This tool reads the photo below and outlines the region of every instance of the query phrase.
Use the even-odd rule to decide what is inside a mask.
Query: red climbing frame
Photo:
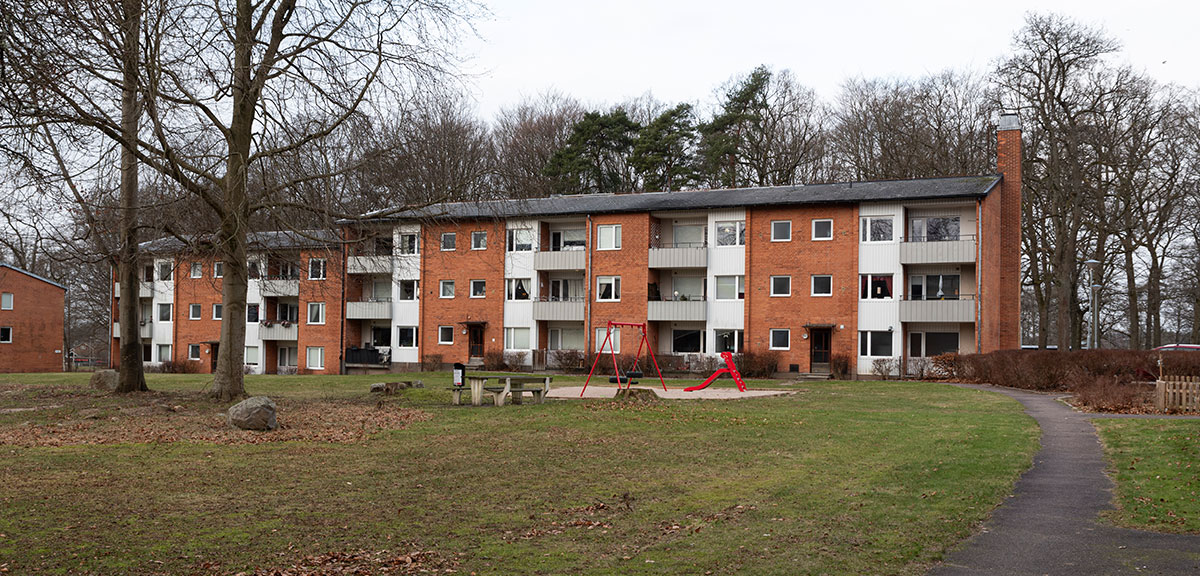
[[[720,376],[724,374],[730,374],[737,386],[740,392],[746,392],[746,386],[739,371],[733,361],[731,352],[723,352],[720,354],[726,364],[726,368],[715,371],[704,383],[691,387],[685,388],[685,391],[695,391],[703,389],[708,386]]]
[[[614,371],[619,389],[621,388],[621,373],[617,361],[615,350],[610,344],[613,328],[622,326],[637,327],[640,331],[641,337],[638,350],[634,357],[634,364],[636,368],[643,346],[649,353],[661,383],[665,392],[667,388],[651,346],[649,344],[646,333],[646,323],[615,322],[610,320],[607,324],[606,335],[604,342],[600,348],[601,352],[597,354],[580,396],[582,397],[604,351],[607,346],[612,358]],[[632,379],[626,376],[626,388],[632,384]]]

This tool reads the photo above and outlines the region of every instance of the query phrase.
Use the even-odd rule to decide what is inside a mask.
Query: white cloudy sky
[[[1200,49],[1195,41],[1200,9],[1194,1],[1010,0],[1006,2],[869,0],[786,1],[744,0],[730,2],[633,0],[585,1],[557,0],[483,0],[493,15],[478,24],[479,40],[468,43],[470,83],[482,115],[488,116],[527,97],[554,89],[596,107],[649,93],[666,102],[712,103],[714,89],[735,74],[744,74],[760,64],[792,71],[800,82],[817,90],[825,99],[835,97],[843,80],[850,77],[913,77],[949,69],[987,71],[995,59],[1006,52],[1027,11],[1056,12],[1086,24],[1101,27],[1124,45],[1119,58],[1164,82],[1200,88]]]

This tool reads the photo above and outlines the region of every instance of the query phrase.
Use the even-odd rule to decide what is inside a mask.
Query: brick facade
[[[59,372],[63,371],[65,288],[37,277],[19,269],[5,265],[0,265],[0,294],[11,294],[11,308],[7,310],[10,296],[1,296],[4,305],[0,308],[0,333],[6,337],[0,342],[0,373],[37,372]]]
[[[648,268],[651,217],[648,213],[595,216],[592,220],[591,243],[588,247],[592,261],[591,276],[585,276],[591,320],[584,339],[588,342],[586,350],[595,351],[603,342],[595,342],[597,329],[605,329],[609,321],[620,322],[646,322],[649,284],[659,282],[659,271]],[[615,302],[598,302],[598,278],[609,276],[621,277],[620,301]],[[617,250],[599,250],[598,234],[600,226],[621,225],[621,248]],[[620,329],[620,343],[617,349],[621,354],[632,355],[637,352],[641,336],[636,329],[628,327]],[[647,339],[657,352],[658,332],[656,323],[647,323]]]
[[[505,294],[504,268],[506,233],[504,221],[479,220],[469,222],[435,223],[423,227],[421,238],[421,306],[419,336],[421,356],[440,355],[443,363],[466,362],[473,357],[468,347],[472,331],[482,331],[481,352],[476,358],[492,352],[502,352],[504,348],[503,306]],[[486,249],[472,249],[472,232],[486,232]],[[439,342],[440,326],[453,327],[453,342],[446,345]],[[485,295],[480,298],[471,298],[471,280],[484,281]],[[441,281],[454,281],[454,296],[450,299],[441,297]],[[455,234],[454,250],[442,250],[442,234]]]

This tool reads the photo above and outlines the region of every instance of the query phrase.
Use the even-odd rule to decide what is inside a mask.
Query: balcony
[[[365,256],[350,256],[347,261],[347,272],[350,274],[391,274],[393,267],[393,260],[391,255],[367,255]]]
[[[345,360],[348,366],[358,367],[371,366],[385,366],[391,362],[391,347],[364,348],[352,347],[345,350]]]
[[[153,297],[153,288],[152,283],[146,282],[140,282],[138,296],[140,298],[149,298]],[[120,298],[120,283],[118,282],[114,284],[114,297]]]
[[[919,264],[955,264],[974,263],[976,259],[976,239],[972,236],[961,236],[953,240],[904,240],[900,246],[900,263],[906,265]]]
[[[139,338],[144,339],[152,338],[153,332],[153,321],[141,321],[139,324],[139,331],[138,329]],[[113,327],[113,332],[112,334],[115,339],[120,337],[120,322],[114,322]]]
[[[707,268],[707,247],[702,243],[679,243],[671,245],[665,245],[661,247],[651,247],[649,251],[648,264],[649,268]]]
[[[390,300],[378,300],[354,302],[347,302],[346,317],[349,320],[364,320],[391,319],[392,315],[391,302]]]
[[[582,322],[584,318],[584,303],[582,299],[576,300],[559,300],[553,301],[541,300],[533,302],[533,319],[537,321],[577,321]]]
[[[582,270],[585,268],[586,256],[586,252],[582,250],[564,250],[562,251],[541,251],[534,253],[534,270],[543,271]]]
[[[268,322],[260,323],[258,332],[259,338],[264,341],[294,341],[298,340],[298,326],[294,323]]]
[[[263,277],[260,281],[260,292],[263,297],[299,297],[299,277],[286,276],[284,277]]]
[[[956,299],[934,300],[904,300],[900,302],[900,321],[908,323],[912,322],[931,323],[973,323],[976,319],[976,301],[974,295],[961,295]]]
[[[651,321],[706,321],[706,302],[702,300],[689,300],[685,301],[648,301],[647,319]]]

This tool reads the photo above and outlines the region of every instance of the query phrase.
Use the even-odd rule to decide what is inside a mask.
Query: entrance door
[[[219,344],[217,343],[212,343],[210,346],[210,372],[215,373],[216,371],[218,358]]]
[[[811,366],[810,371],[814,373],[830,373],[831,328],[814,328],[810,330],[810,358]]]
[[[484,334],[483,327],[478,325],[470,325],[468,329],[469,356],[482,358],[484,354]]]

